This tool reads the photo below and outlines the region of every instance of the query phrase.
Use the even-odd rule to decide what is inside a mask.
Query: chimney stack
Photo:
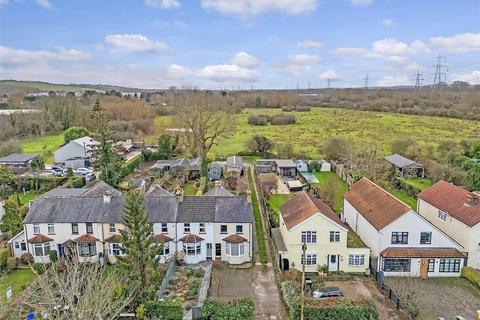
[[[112,191],[105,191],[105,192],[103,196],[103,201],[105,204],[109,204],[111,200],[112,195]]]
[[[466,204],[469,206],[472,206],[477,204],[480,203],[480,195],[474,194],[476,193],[471,193],[466,196],[467,200]]]
[[[178,186],[177,186],[174,191],[174,194],[176,198],[177,203],[179,203],[183,202],[184,192],[182,188]]]

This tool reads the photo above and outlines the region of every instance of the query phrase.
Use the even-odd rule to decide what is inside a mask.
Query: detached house
[[[351,186],[350,190],[344,194],[344,218],[349,225],[371,249],[372,265],[387,276],[459,276],[465,258],[462,245],[457,242],[394,196],[390,194],[365,177]]]
[[[475,268],[480,269],[480,195],[469,191],[444,181],[440,181],[418,194],[417,207],[419,214],[461,244],[468,256],[467,265]]]
[[[365,273],[369,267],[370,250],[364,244],[351,247],[347,245],[347,238],[354,235],[331,208],[320,200],[305,192],[300,192],[280,207],[280,215],[279,228],[272,229],[272,234],[279,256],[279,263],[282,270],[288,270],[289,268],[302,269],[302,244],[306,244],[305,272],[317,272],[321,266],[326,266],[330,272],[340,271]]]
[[[54,249],[60,257],[77,252],[81,262],[97,262],[102,255],[112,262],[119,256],[125,255],[120,232],[123,228],[122,217],[124,200],[121,192],[100,181],[90,188],[69,189],[59,188],[54,189],[31,202],[30,209],[24,222],[24,230],[10,240],[15,257],[29,251],[34,256],[35,262],[46,263],[50,261],[49,254]],[[174,195],[158,186],[154,186],[145,195],[144,203],[146,212],[153,227],[155,243],[163,244],[163,251],[160,257],[161,261],[166,262],[178,253],[186,263],[196,263],[210,259],[222,260],[232,264],[239,264],[250,261],[252,256],[252,206],[242,198],[223,192],[213,192],[208,196],[184,196],[181,191]]]

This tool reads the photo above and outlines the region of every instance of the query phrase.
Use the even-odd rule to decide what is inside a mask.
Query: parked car
[[[312,295],[314,299],[318,299],[330,297],[343,297],[343,294],[341,290],[337,287],[322,287],[324,288],[319,288],[314,290],[312,294]]]
[[[54,174],[56,176],[65,176],[65,174],[62,168],[58,166],[52,166],[50,170],[48,171]]]
[[[76,172],[84,176],[90,173],[93,173],[93,171],[87,168],[80,168],[76,169]]]
[[[92,181],[96,180],[96,175],[93,173],[89,173],[85,175],[85,180],[87,183]]]

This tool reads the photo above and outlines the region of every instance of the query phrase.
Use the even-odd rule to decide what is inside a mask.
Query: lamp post
[[[300,318],[302,320],[304,320],[304,310],[305,290],[305,274],[306,254],[305,254],[307,247],[305,241],[302,245],[302,261],[303,259],[302,268],[302,278],[301,297],[301,309]]]

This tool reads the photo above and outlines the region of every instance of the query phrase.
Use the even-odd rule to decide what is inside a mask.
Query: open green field
[[[43,154],[46,152],[52,154],[46,158],[46,163],[54,163],[53,152],[55,151],[62,145],[64,144],[64,138],[62,133],[57,135],[53,135],[35,138],[22,139],[20,142],[22,147],[23,153],[34,153]]]
[[[329,179],[336,179],[336,186],[335,197],[333,207],[334,211],[338,213],[343,209],[343,196],[346,191],[348,187],[346,182],[339,176],[333,172],[316,172],[315,175],[320,182],[312,184],[320,190],[324,189],[327,185]]]
[[[36,276],[30,269],[17,269],[8,273],[4,276],[0,278],[0,302],[6,300],[5,294],[6,290],[10,285],[12,288],[12,292],[13,296],[18,294],[28,285],[33,282]]]
[[[429,147],[435,147],[443,141],[450,140],[461,141],[467,139],[480,137],[480,122],[448,118],[361,111],[324,108],[312,108],[310,112],[296,112],[288,113],[296,116],[297,123],[292,125],[276,125],[259,126],[249,125],[247,120],[249,115],[256,114],[267,114],[272,115],[282,113],[279,109],[262,108],[264,109],[245,109],[242,114],[238,114],[238,126],[235,134],[228,138],[220,141],[219,145],[214,147],[218,155],[226,155],[235,154],[244,150],[247,142],[253,135],[265,135],[276,143],[289,143],[293,145],[296,152],[304,152],[313,157],[320,156],[318,149],[327,138],[335,136],[350,138],[354,141],[362,143],[372,142],[378,143],[384,156],[389,153],[391,142],[400,137],[415,137],[420,145],[425,151]]]

